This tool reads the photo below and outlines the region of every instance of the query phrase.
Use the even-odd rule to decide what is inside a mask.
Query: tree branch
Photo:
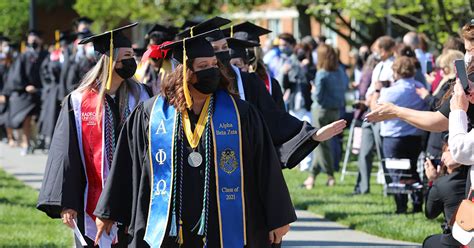
[[[361,38],[364,43],[368,43],[370,42],[370,38],[365,35],[358,30],[352,27],[352,25],[344,19],[340,11],[338,10],[334,10],[334,14],[335,12],[337,16],[347,28],[349,28],[351,32],[353,32],[358,36]]]
[[[396,17],[393,14],[391,18],[391,19],[393,23],[394,23],[409,31],[415,31],[416,33],[417,29],[417,28],[411,25],[404,22],[400,19]]]

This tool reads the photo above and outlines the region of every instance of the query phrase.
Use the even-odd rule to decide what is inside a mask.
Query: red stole
[[[86,212],[95,222],[95,217],[93,214],[103,188],[103,185],[105,177],[104,173],[103,136],[103,107],[100,112],[101,116],[97,119],[96,110],[97,106],[99,103],[99,98],[97,92],[93,90],[84,92],[81,104],[81,116],[82,136],[84,159],[88,183],[87,186],[88,190],[87,191]]]

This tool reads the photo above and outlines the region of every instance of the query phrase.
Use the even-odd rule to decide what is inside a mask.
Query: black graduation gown
[[[17,58],[10,69],[5,88],[6,91],[9,96],[9,112],[7,126],[13,128],[20,128],[23,122],[27,116],[30,116],[38,113],[40,109],[40,95],[41,89],[40,68],[43,61],[46,57],[48,53],[45,51],[35,51],[30,49]],[[37,91],[36,93],[27,93],[25,89],[27,85],[32,85],[36,87]]]
[[[156,71],[151,64],[149,64],[145,73],[144,80],[143,84],[144,83],[152,90],[153,94],[154,95],[160,94],[159,93],[161,89],[161,79],[160,70]]]
[[[247,247],[256,247],[260,248],[269,247],[268,236],[269,231],[295,221],[296,217],[295,213],[270,136],[261,115],[254,107],[243,101],[236,100],[241,120],[245,194],[246,207]],[[129,226],[129,233],[132,237],[129,247],[149,247],[144,239],[150,200],[150,163],[148,153],[148,134],[149,118],[155,97],[137,106],[126,123],[120,135],[109,177],[94,214],[100,217],[124,223]],[[187,143],[184,151],[183,203],[184,241],[184,247],[202,247],[202,237],[198,237],[190,231],[198,221],[202,208],[203,183],[204,179],[203,165],[197,168],[191,168],[187,163],[187,156],[191,150]],[[219,240],[215,190],[215,176],[213,168],[211,172],[210,204],[208,230],[208,247],[220,247]],[[176,238],[165,237],[162,247],[177,247]],[[170,222],[165,233],[169,234]],[[203,151],[202,143],[199,151]],[[194,122],[198,116],[194,116]]]
[[[0,96],[3,95],[3,96],[8,97],[4,92],[4,88],[6,80],[7,80],[8,70],[9,70],[8,66],[4,64],[0,64]],[[8,116],[7,109],[8,111],[8,99],[6,99],[5,103],[0,103],[0,126],[4,126],[6,124]]]
[[[67,80],[68,74],[73,64],[73,58],[71,49],[73,49],[69,46],[65,47],[64,48],[63,54],[64,58],[64,62],[61,65],[61,70],[59,80],[59,84],[60,86],[58,94],[58,100],[61,101],[63,100],[65,96],[69,94],[70,92],[67,88]]]
[[[245,100],[252,104],[260,111],[269,130],[272,138],[273,143],[277,149],[280,159],[283,168],[293,168],[316,148],[319,143],[312,139],[312,135],[317,132],[317,129],[311,126],[311,124],[296,118],[277,106],[265,87],[265,83],[254,73],[249,73],[241,72],[242,82],[245,95]]]
[[[75,118],[70,96],[67,96],[64,100],[56,125],[50,147],[43,180],[36,208],[46,213],[50,218],[60,218],[61,211],[65,208],[76,210],[78,214],[77,223],[80,230],[84,235],[84,195],[86,184],[86,177],[78,143]],[[113,112],[115,133],[119,133],[119,113],[118,100],[106,95],[106,99],[111,107]],[[93,247],[93,241],[85,237],[90,247]],[[77,238],[75,244],[79,244]]]
[[[49,58],[45,59],[41,68],[41,80],[42,84],[41,105],[41,110],[38,123],[39,131],[44,137],[51,138],[53,133],[56,121],[59,114],[60,106],[60,100],[58,100],[61,88],[60,81],[61,70],[62,64],[58,61],[51,61]]]
[[[283,94],[279,83],[275,78],[271,77],[271,84],[272,90],[271,95],[276,105],[280,110],[285,111],[286,111],[285,103],[283,99]]]

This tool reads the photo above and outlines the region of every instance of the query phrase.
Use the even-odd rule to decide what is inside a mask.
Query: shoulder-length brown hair
[[[320,44],[317,49],[318,60],[317,63],[317,70],[322,69],[328,71],[336,71],[338,67],[338,63],[339,61],[335,49],[330,46],[326,44]]]
[[[183,112],[186,108],[186,102],[184,94],[183,85],[183,65],[179,64],[164,80],[161,85],[161,89],[160,93],[169,103],[169,104],[174,106],[178,110]],[[232,95],[237,96],[239,95],[235,93],[235,90],[231,80],[227,73],[221,68],[225,68],[222,63],[218,62],[218,66],[220,70],[220,80],[219,89],[223,89]],[[191,80],[193,73],[192,69],[191,71],[193,61],[188,61],[187,72],[187,77],[188,85],[191,85]]]

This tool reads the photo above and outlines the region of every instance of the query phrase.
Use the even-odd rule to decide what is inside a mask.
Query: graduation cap
[[[1,34],[0,35],[0,42],[11,42],[11,40],[7,37]]]
[[[238,39],[251,41],[259,43],[259,36],[265,35],[272,32],[272,31],[254,24],[250,22],[247,21],[242,23],[235,25],[223,30],[224,34],[229,37]]]
[[[92,19],[87,17],[88,16],[85,16],[77,18],[74,22],[76,26],[82,23],[86,24],[90,24],[89,25],[93,23],[95,21],[93,20]]]
[[[148,36],[155,32],[157,32],[165,35],[166,36],[175,36],[179,31],[179,29],[177,27],[173,26],[166,26],[158,24],[155,24],[147,33]]]
[[[113,52],[114,48],[129,47],[131,48],[131,42],[128,38],[123,35],[122,31],[130,28],[136,26],[138,22],[131,24],[118,28],[96,35],[83,39],[78,43],[82,45],[93,41],[94,50],[100,53],[108,56],[111,58],[113,58]],[[110,58],[109,70],[109,74],[106,86],[106,89],[110,89],[111,80],[112,76],[112,69],[113,59]]]
[[[87,31],[81,32],[79,32],[75,34],[77,39],[81,39],[80,40],[93,36],[94,34],[88,30]]]
[[[190,20],[185,20],[185,21],[181,27],[181,31],[182,29],[183,31],[188,29],[189,28],[190,28],[199,24],[201,22]]]
[[[190,95],[186,76],[187,66],[187,61],[197,58],[204,57],[211,57],[215,56],[214,50],[211,44],[206,40],[206,36],[212,35],[212,32],[220,32],[220,30],[216,29],[205,33],[170,43],[161,47],[163,49],[173,49],[173,57],[183,65],[183,88],[186,101],[187,108],[191,108],[192,104],[192,100]]]
[[[96,51],[102,54],[106,54],[107,52],[111,52],[111,48],[131,47],[131,41],[120,31],[136,26],[138,22],[128,25],[96,35],[91,36],[83,39],[78,44],[85,44],[93,41],[95,51]]]
[[[230,52],[230,57],[233,58],[241,58],[245,61],[247,61],[248,60],[247,51],[246,49],[260,46],[260,44],[258,43],[253,42],[234,38],[229,38],[228,37],[227,42]]]
[[[181,39],[185,38],[186,37],[192,37],[196,35],[215,30],[227,24],[231,23],[232,22],[228,19],[223,18],[218,16],[217,16],[202,22],[192,27],[177,34],[177,36]]]
[[[42,31],[35,29],[31,29],[28,31],[28,35],[33,35],[39,37],[41,37],[43,33]]]
[[[142,57],[144,53],[145,53],[147,49],[145,48],[133,48],[133,49],[135,56],[140,57]]]

